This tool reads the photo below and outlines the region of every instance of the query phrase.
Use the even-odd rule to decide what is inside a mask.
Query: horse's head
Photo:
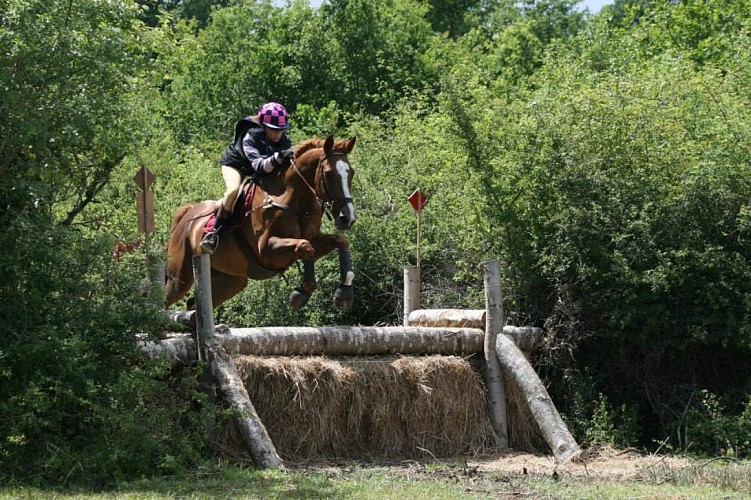
[[[356,220],[356,214],[351,193],[351,188],[354,171],[349,162],[347,156],[354,149],[356,137],[334,143],[333,135],[329,135],[323,145],[323,150],[320,162],[320,179],[317,179],[317,190],[322,191],[319,196],[326,201],[332,203],[332,212],[337,229],[344,230],[350,229]]]

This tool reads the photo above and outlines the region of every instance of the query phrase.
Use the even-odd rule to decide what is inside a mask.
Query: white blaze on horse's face
[[[340,177],[343,196],[343,199],[347,201],[342,207],[339,214],[336,215],[337,221],[337,227],[340,229],[350,229],[356,220],[356,214],[350,190],[350,166],[346,161],[339,159],[336,163],[336,169]]]

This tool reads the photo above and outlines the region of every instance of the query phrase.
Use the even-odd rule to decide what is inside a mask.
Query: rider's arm
[[[278,161],[276,153],[267,156],[263,156],[252,134],[248,133],[244,137],[242,142],[243,152],[250,162],[253,169],[258,173],[261,168],[263,172],[269,173],[275,169],[278,165]]]

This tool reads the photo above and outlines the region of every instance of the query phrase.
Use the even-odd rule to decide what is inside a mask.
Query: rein
[[[320,157],[316,168],[315,183],[317,187],[320,187],[320,191],[326,194],[327,198],[323,198],[318,195],[319,190],[316,190],[307,180],[296,166],[293,158],[290,166],[299,177],[314,196],[330,220],[334,220],[331,212],[337,201],[331,200],[323,178],[323,157]],[[306,219],[311,216],[312,211],[305,212],[301,212],[288,205],[279,203],[269,196],[259,205],[251,209],[249,213],[263,208],[274,207],[295,213],[301,217]],[[352,198],[344,198],[340,203],[352,202]]]

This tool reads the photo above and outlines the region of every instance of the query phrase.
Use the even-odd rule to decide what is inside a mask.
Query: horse
[[[284,273],[295,261],[303,261],[303,275],[300,285],[291,292],[289,305],[294,311],[303,307],[316,289],[315,262],[338,248],[340,267],[340,282],[333,296],[334,305],[343,310],[351,309],[354,299],[353,284],[354,276],[347,237],[340,232],[351,229],[356,219],[351,189],[354,172],[347,157],[356,143],[356,137],[336,142],[331,134],[325,139],[310,139],[298,145],[290,165],[263,176],[248,196],[250,206],[239,229],[231,233],[226,230],[219,233],[219,244],[211,259],[211,290],[214,309],[247,287],[248,279],[263,280]],[[168,307],[185,296],[193,284],[192,255],[204,253],[200,246],[206,222],[214,214],[220,200],[206,200],[195,204],[186,204],[178,208],[173,217],[165,273],[165,300]],[[331,211],[338,234],[321,233],[323,210]],[[188,309],[195,308],[194,297],[188,301]]]

